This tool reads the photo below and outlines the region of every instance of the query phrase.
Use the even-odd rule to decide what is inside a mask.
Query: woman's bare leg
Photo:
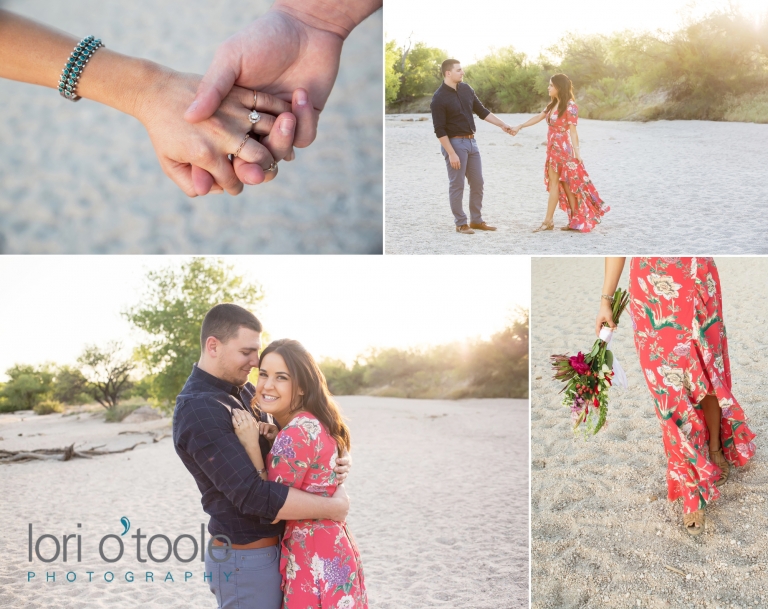
[[[577,212],[577,205],[575,196],[570,190],[567,183],[564,180],[563,184],[568,200],[571,211],[571,216],[574,216]]]
[[[553,216],[559,200],[559,175],[550,167],[548,172],[549,186],[549,192],[548,205],[544,223],[548,224],[553,221]]]
[[[713,395],[707,395],[701,402],[702,407],[706,424],[709,431],[709,445],[710,451],[715,451],[721,449],[720,434],[720,429],[722,412],[717,397]]]

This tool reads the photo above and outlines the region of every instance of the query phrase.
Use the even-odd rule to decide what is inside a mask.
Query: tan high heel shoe
[[[552,230],[554,229],[554,222],[553,220],[548,223],[544,222],[537,228],[532,231],[533,233]]]
[[[720,478],[715,482],[715,486],[719,487],[726,483],[730,473],[730,464],[724,456],[721,448],[716,451],[710,450],[710,455],[712,460],[721,470]]]
[[[684,527],[688,534],[692,536],[697,536],[703,532],[705,523],[705,514],[704,509],[701,509],[689,514],[683,514],[683,521]]]

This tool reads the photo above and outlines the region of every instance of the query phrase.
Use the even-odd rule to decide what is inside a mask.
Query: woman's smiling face
[[[270,352],[261,360],[259,370],[259,378],[256,391],[259,407],[265,412],[273,415],[282,426],[290,420],[293,401],[293,380],[282,356],[275,352]],[[300,388],[298,394],[302,394]]]

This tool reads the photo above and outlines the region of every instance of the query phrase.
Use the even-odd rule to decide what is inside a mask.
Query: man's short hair
[[[441,63],[441,73],[443,77],[445,77],[445,73],[452,70],[454,66],[461,63],[461,62],[455,59],[447,59]]]
[[[225,343],[236,336],[242,326],[257,332],[262,332],[262,326],[260,322],[253,314],[242,307],[231,303],[217,304],[207,312],[203,321],[200,338],[201,347],[204,351],[207,338],[211,336],[217,338],[220,342]]]

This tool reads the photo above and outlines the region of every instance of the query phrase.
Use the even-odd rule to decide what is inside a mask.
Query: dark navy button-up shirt
[[[491,113],[482,104],[470,85],[460,82],[455,89],[443,83],[433,96],[431,104],[431,108],[434,130],[438,138],[446,136],[451,137],[474,134],[476,130],[473,116],[474,112],[480,119],[484,119]]]
[[[246,544],[256,540],[283,534],[284,523],[270,524],[286,501],[289,487],[282,484],[261,480],[234,431],[231,415],[225,405],[251,412],[250,404],[255,392],[255,386],[249,382],[241,387],[235,386],[202,370],[196,365],[177,399],[173,419],[173,438],[176,451],[186,467],[193,476],[202,495],[201,501],[203,509],[210,517],[208,530],[211,535],[227,535],[233,544]],[[265,462],[269,447],[265,439],[261,437],[261,447]],[[273,422],[270,416],[263,413],[262,420]]]

